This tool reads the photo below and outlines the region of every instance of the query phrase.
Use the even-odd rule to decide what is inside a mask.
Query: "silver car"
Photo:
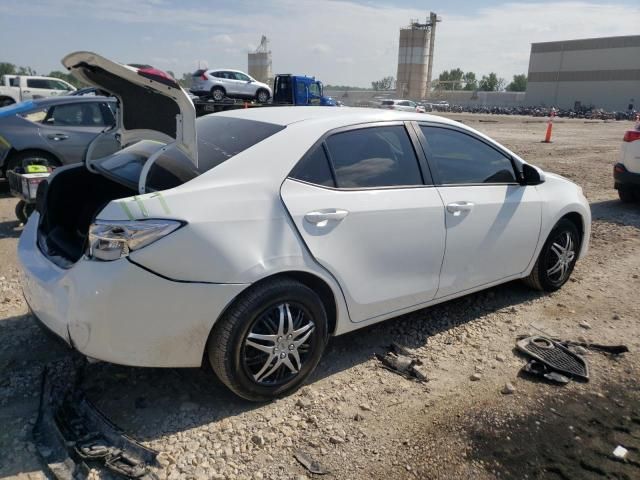
[[[23,102],[0,109],[0,166],[3,174],[20,166],[45,161],[53,167],[82,161],[88,144],[101,132],[115,124],[116,98],[93,96],[64,96]]]
[[[265,83],[259,82],[245,73],[237,70],[225,69],[214,69],[208,70],[200,69],[193,73],[192,78],[192,85],[190,91],[197,96],[210,96],[216,101],[222,101],[225,97],[247,99],[254,99],[261,103],[267,102],[272,97],[272,89]]]

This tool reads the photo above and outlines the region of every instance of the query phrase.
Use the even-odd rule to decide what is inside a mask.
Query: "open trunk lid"
[[[153,68],[137,68],[117,63],[91,52],[80,51],[69,54],[62,59],[63,65],[78,79],[88,84],[109,92],[119,99],[117,134],[122,146],[141,140],[154,140],[169,144],[173,143],[185,153],[194,166],[198,166],[198,157],[195,121],[196,115],[195,108],[187,93],[180,87],[174,79],[162,72]],[[87,162],[92,161],[89,155]]]

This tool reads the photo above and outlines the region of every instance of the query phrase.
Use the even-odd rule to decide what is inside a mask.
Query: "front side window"
[[[52,89],[66,91],[70,91],[71,89],[67,84],[61,81],[55,80],[50,80],[49,82],[51,90]]]
[[[318,84],[317,83],[313,83],[309,85],[309,90],[311,95],[316,96],[321,96],[320,88]]]
[[[494,183],[516,183],[513,166],[510,159],[498,150],[471,136],[461,132],[445,128],[425,126],[420,126],[422,132],[426,138],[429,161],[435,168],[440,184],[471,184]]]
[[[242,73],[238,72],[235,72],[235,77],[237,80],[244,81],[250,81],[250,78],[246,75]]]
[[[330,158],[333,164],[338,188],[362,188],[424,185],[415,152],[403,125],[364,128],[335,134],[329,137],[326,142]]]

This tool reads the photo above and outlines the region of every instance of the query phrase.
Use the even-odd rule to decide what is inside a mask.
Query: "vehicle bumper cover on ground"
[[[208,336],[213,324],[225,308],[246,286],[239,284],[216,284],[177,282],[166,279],[145,270],[123,258],[112,262],[100,262],[83,259],[68,270],[59,268],[45,257],[36,245],[38,214],[34,213],[27,224],[19,242],[19,257],[24,272],[23,287],[26,300],[35,315],[49,329],[83,354],[96,359],[124,365],[154,367],[192,367],[200,365]]]

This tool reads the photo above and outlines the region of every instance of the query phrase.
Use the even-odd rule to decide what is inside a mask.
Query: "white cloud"
[[[210,41],[218,45],[232,45],[234,42],[231,36],[227,34],[219,34],[210,38]]]
[[[331,52],[331,48],[327,45],[322,43],[317,43],[319,44],[316,44],[311,47],[311,51],[314,53],[321,54],[328,54]]]

